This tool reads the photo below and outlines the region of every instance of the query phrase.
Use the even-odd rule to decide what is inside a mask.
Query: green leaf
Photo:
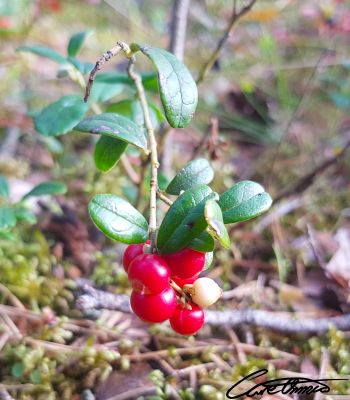
[[[137,100],[122,100],[122,101],[115,103],[111,105],[107,108],[107,112],[114,112],[122,115],[130,119],[143,129],[144,129],[144,118],[142,108],[140,102]],[[148,102],[149,112],[153,128],[156,129],[159,125],[160,122],[163,122],[164,118],[161,117],[160,110],[153,104]]]
[[[24,364],[21,362],[17,362],[13,364],[11,368],[11,373],[13,377],[18,378],[22,377],[24,373],[25,369]]]
[[[203,271],[204,271],[210,268],[212,264],[214,256],[214,253],[212,252],[206,252],[205,257],[205,265],[204,263]]]
[[[59,53],[52,49],[48,47],[40,45],[23,45],[25,46],[20,46],[15,50],[17,51],[30,52],[43,57],[48,58],[60,64],[68,63],[67,62],[67,58],[63,56]]]
[[[104,102],[122,93],[124,89],[124,85],[122,84],[114,84],[112,85],[107,83],[99,82],[95,82],[91,90],[90,99],[96,102]]]
[[[207,160],[201,158],[192,161],[187,164],[180,170],[167,187],[166,192],[173,195],[178,195],[182,190],[186,190],[196,185],[201,184],[208,184],[212,181],[214,176],[214,172]]]
[[[25,195],[22,198],[22,200],[25,200],[30,197],[36,197],[45,195],[49,195],[62,194],[66,193],[67,189],[66,185],[60,182],[48,181],[49,182],[44,182],[39,184],[36,186],[30,191]]]
[[[8,182],[6,178],[6,177],[0,175],[0,197],[9,197],[9,189]]]
[[[172,54],[162,49],[137,44],[133,44],[131,47],[139,50],[149,58],[157,69],[160,94],[161,100],[165,113],[167,119],[170,125],[175,128],[181,128],[187,126],[192,118],[197,106],[198,96],[197,86],[186,66],[181,62]]]
[[[219,242],[224,248],[229,249],[230,247],[230,239],[224,223],[221,209],[218,204],[215,200],[208,200],[205,205],[204,213],[206,221],[208,225],[206,229],[209,235],[215,239],[219,241]]]
[[[119,160],[121,156],[127,148],[128,144],[127,142],[116,139],[106,136],[101,136],[96,144],[94,155],[95,164],[98,169],[103,172],[107,172],[114,167]]]
[[[40,384],[41,382],[41,375],[39,370],[37,369],[35,369],[31,371],[29,376],[30,380],[33,384]]]
[[[91,219],[95,224],[104,234],[110,238],[126,244],[137,243],[142,243],[146,241],[148,237],[148,223],[141,213],[135,209],[132,205],[123,199],[115,195],[109,194],[100,194],[93,197],[89,204],[89,211]]]
[[[205,201],[212,197],[214,194],[208,186],[204,185],[199,185],[182,193],[171,206],[165,216],[159,229],[157,241],[157,248],[163,253],[170,253],[175,252],[183,248],[190,243],[192,239],[199,236],[205,229],[207,225],[204,215],[204,211]]]
[[[0,207],[0,229],[8,229],[14,227],[16,224],[16,217],[14,212],[12,208],[8,207]]]
[[[81,61],[74,57],[68,57],[68,61],[77,69],[83,74],[89,73],[92,70],[94,66],[95,65],[89,62],[85,62]]]
[[[86,38],[90,36],[93,32],[94,31],[88,30],[86,31],[79,32],[71,36],[71,37],[68,44],[67,50],[68,56],[73,57],[77,56],[77,55],[80,51]]]
[[[147,149],[147,142],[145,132],[132,121],[120,115],[112,113],[104,113],[90,117],[80,122],[74,129],[78,131],[86,132],[94,134],[99,134],[112,137],[112,138],[119,139],[143,149]]]
[[[219,205],[222,211],[225,224],[248,220],[256,217],[269,209],[272,203],[272,200],[270,196],[260,184],[250,181],[241,181],[221,195],[219,201]]]
[[[102,73],[97,75],[94,82],[98,82],[112,84],[119,84],[121,83],[129,85],[134,86],[134,82],[126,73],[110,72]],[[142,82],[145,89],[151,91],[158,92],[157,74],[153,73],[145,73],[141,74]]]
[[[13,209],[17,221],[22,221],[27,222],[30,224],[35,224],[37,221],[37,219],[34,213],[33,213],[29,210],[23,207],[18,207],[20,208],[15,208]]]
[[[199,236],[191,240],[191,241],[187,246],[195,250],[205,252],[210,252],[214,250],[215,244],[214,239],[205,231],[203,231]]]
[[[39,133],[45,136],[58,136],[66,133],[72,130],[76,125],[84,116],[88,109],[88,105],[84,103],[80,96],[72,95],[69,96],[65,96],[43,109],[38,115],[33,117],[35,128]]]

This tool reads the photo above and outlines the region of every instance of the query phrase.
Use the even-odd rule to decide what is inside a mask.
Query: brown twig
[[[223,35],[218,42],[216,47],[201,70],[197,79],[197,84],[203,82],[211,70],[216,61],[220,55],[222,50],[230,36],[232,30],[239,19],[251,10],[251,9],[257,0],[251,0],[247,5],[237,12],[236,7],[234,2],[233,11],[228,25]]]
[[[88,98],[89,98],[94,81],[96,75],[99,70],[101,70],[102,66],[107,62],[113,57],[117,55],[119,52],[123,50],[123,47],[121,43],[117,42],[117,44],[112,48],[105,53],[103,55],[96,63],[93,69],[90,74],[88,83],[86,87],[86,93],[85,91],[84,101],[87,102]]]
[[[327,159],[317,166],[311,171],[302,177],[296,182],[282,191],[274,197],[274,204],[278,203],[283,199],[302,192],[311,186],[317,176],[324,172],[333,165],[342,159],[345,155],[350,146],[350,140],[344,146],[338,153],[331,157]]]

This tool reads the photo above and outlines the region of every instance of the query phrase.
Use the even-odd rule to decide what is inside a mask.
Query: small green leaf
[[[48,58],[60,64],[68,63],[67,62],[67,58],[63,56],[54,50],[48,47],[40,45],[27,45],[23,46],[19,46],[16,50],[17,51],[30,52],[37,55],[47,58]]]
[[[214,256],[214,253],[212,252],[206,252],[205,255],[205,263],[203,268],[203,272],[204,271],[210,268],[212,264]]]
[[[66,185],[60,182],[48,181],[49,182],[45,182],[41,183],[36,186],[24,196],[23,196],[22,200],[25,200],[30,197],[36,197],[45,195],[49,195],[62,194],[66,193],[67,189]]]
[[[56,136],[64,134],[72,130],[75,126],[84,116],[88,109],[88,105],[82,101],[81,96],[71,95],[69,96],[65,96],[45,108],[37,115],[33,119],[36,130],[41,134],[45,136]]]
[[[215,239],[219,241],[219,242],[224,248],[229,249],[230,247],[230,239],[223,220],[222,212],[218,204],[215,200],[208,200],[205,205],[204,214],[208,225],[206,229],[209,235]]]
[[[6,178],[6,177],[0,175],[0,197],[9,197],[9,189],[8,182]]]
[[[171,206],[165,216],[159,229],[157,241],[157,248],[163,253],[171,253],[180,250],[190,243],[192,239],[199,236],[205,229],[207,225],[204,216],[204,211],[205,201],[214,195],[211,189],[205,185],[199,185],[182,193]]]
[[[40,384],[41,382],[41,375],[39,370],[37,369],[35,369],[31,371],[29,376],[30,380],[33,384]]]
[[[212,181],[214,176],[214,172],[207,160],[202,158],[191,161],[187,164],[180,170],[167,187],[166,192],[173,195],[178,195],[181,191],[186,190],[196,185],[201,184],[208,184]]]
[[[127,142],[116,139],[106,136],[101,136],[96,144],[94,155],[95,164],[98,169],[103,172],[107,172],[113,168],[119,160],[121,156],[127,148],[128,144]]]
[[[248,220],[256,217],[269,209],[272,203],[272,200],[270,196],[260,184],[250,181],[241,181],[228,190],[220,196],[219,205],[222,211],[225,224]]]
[[[8,229],[14,227],[16,224],[16,217],[13,209],[9,207],[0,207],[0,229]]]
[[[17,362],[13,364],[11,368],[11,373],[13,377],[18,378],[22,377],[24,373],[25,369],[24,364],[21,362]]]
[[[161,100],[165,113],[167,119],[170,125],[175,128],[181,128],[187,126],[192,118],[196,108],[198,99],[198,93],[196,84],[186,66],[172,54],[162,49],[136,44],[130,45],[134,49],[139,50],[149,58],[157,69],[160,94]]]
[[[73,57],[77,56],[81,49],[85,40],[94,32],[90,30],[88,30],[86,31],[79,32],[71,36],[70,40],[69,41],[67,50],[68,56]]]
[[[94,134],[99,134],[109,136],[116,139],[119,139],[143,149],[147,149],[147,142],[145,132],[132,121],[120,115],[112,113],[104,113],[87,118],[79,123],[74,129],[78,131],[86,132]]]
[[[203,231],[199,236],[191,240],[191,242],[186,246],[195,250],[205,252],[210,252],[214,250],[215,244],[214,239],[205,231]]]
[[[136,243],[142,243],[146,241],[148,237],[148,223],[141,213],[135,209],[132,205],[123,199],[115,195],[109,194],[100,194],[93,197],[89,204],[89,211],[91,219],[95,224],[104,234],[110,238],[127,244]]]
[[[15,214],[17,221],[22,221],[27,222],[30,224],[35,224],[37,221],[35,214],[33,213],[29,210],[23,207],[18,207],[20,208],[14,208],[13,210]]]

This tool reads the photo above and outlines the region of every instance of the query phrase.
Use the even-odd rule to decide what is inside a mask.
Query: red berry
[[[160,256],[153,254],[144,253],[136,257],[130,264],[128,270],[128,277],[134,290],[148,294],[156,294],[161,292],[169,286],[170,274],[170,270],[165,261]]]
[[[128,273],[128,269],[131,262],[134,259],[138,256],[142,254],[143,254],[143,248],[145,244],[145,243],[141,243],[139,244],[132,244],[127,247],[124,253],[123,258],[123,265],[126,272]],[[151,243],[150,242],[149,239],[146,243]]]
[[[183,279],[176,277],[172,277],[172,279],[181,289],[184,285],[188,284],[192,284],[197,280],[199,275],[198,274],[190,278]]]
[[[174,253],[162,255],[162,256],[166,261],[170,268],[172,276],[184,279],[190,278],[200,273],[204,267],[205,261],[205,253],[194,250],[189,248],[186,248]]]
[[[160,293],[151,295],[133,291],[130,298],[131,307],[135,314],[141,319],[147,322],[154,323],[164,322],[170,318],[173,314],[176,308],[177,304],[177,299],[175,291],[169,286]]]
[[[196,333],[200,330],[204,323],[204,314],[202,309],[193,303],[189,303],[192,309],[190,310],[185,308],[183,304],[179,304],[176,308],[174,313],[170,319],[170,324],[174,331],[180,334],[185,335],[192,335]]]

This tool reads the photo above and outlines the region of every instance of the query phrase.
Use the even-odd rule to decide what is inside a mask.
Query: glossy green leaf
[[[66,133],[72,130],[76,125],[84,116],[88,109],[88,105],[84,102],[80,96],[72,95],[68,96],[65,96],[45,108],[37,115],[33,117],[35,128],[39,133],[45,136],[58,136]]]
[[[16,224],[16,217],[14,212],[12,208],[8,207],[0,207],[0,229],[8,229],[14,227]]]
[[[80,122],[74,129],[78,131],[104,135],[117,139],[119,139],[143,149],[147,149],[147,142],[145,132],[137,125],[129,119],[114,113],[103,113],[98,115],[90,117]]]
[[[225,224],[248,220],[256,217],[269,209],[272,203],[272,200],[270,196],[260,184],[250,181],[241,181],[228,190],[220,196],[219,205],[222,211]]]
[[[201,158],[192,161],[187,164],[180,170],[167,187],[166,192],[173,195],[178,195],[181,191],[186,190],[196,185],[201,184],[208,184],[212,181],[214,176],[214,172],[209,163],[206,159]]]
[[[9,195],[9,187],[7,179],[4,176],[0,175],[0,197],[8,197]]]
[[[137,100],[122,100],[122,101],[112,104],[107,108],[107,112],[114,112],[122,115],[130,119],[143,129],[144,129],[144,118],[142,108],[140,102]],[[164,119],[160,113],[160,111],[153,103],[148,103],[149,111],[150,116],[153,128],[156,129],[159,125]]]
[[[230,247],[230,239],[224,223],[221,209],[218,204],[215,200],[208,200],[205,205],[204,213],[206,221],[208,225],[206,230],[210,236],[219,241],[219,242],[224,248],[229,249]]]
[[[22,200],[24,200],[30,197],[36,197],[46,195],[51,195],[62,194],[66,193],[67,189],[66,185],[60,182],[48,181],[49,182],[45,182],[41,183],[36,186],[24,196],[23,196]]]
[[[141,213],[135,209],[132,205],[123,199],[115,195],[109,194],[100,194],[93,197],[89,204],[89,211],[91,219],[95,224],[104,234],[110,238],[126,244],[137,243],[142,243],[146,241],[148,237],[148,223]]]
[[[131,47],[139,50],[149,58],[157,69],[160,95],[166,117],[170,125],[175,128],[179,128],[187,126],[191,120],[196,109],[198,98],[198,93],[196,84],[191,74],[185,65],[172,54],[163,49],[155,48],[143,45],[133,44]]]
[[[180,250],[190,243],[192,239],[200,235],[205,229],[207,225],[204,215],[204,211],[205,201],[214,196],[212,191],[207,185],[199,185],[182,193],[171,206],[166,214],[158,231],[157,246],[162,253],[171,253]]]
[[[85,31],[79,32],[71,36],[71,37],[68,44],[67,50],[68,56],[73,57],[75,57],[80,51],[83,45],[85,40],[94,32],[90,30]]]
[[[205,231],[203,231],[199,236],[191,240],[187,247],[189,247],[195,250],[205,252],[210,252],[214,250],[215,244],[214,239]]]
[[[16,51],[29,52],[43,57],[48,58],[60,64],[68,63],[67,62],[67,58],[63,56],[59,53],[52,49],[48,47],[40,45],[25,45],[23,46],[19,46],[16,50]]]
[[[101,136],[96,144],[94,155],[95,164],[98,169],[103,172],[107,172],[113,168],[119,160],[121,156],[127,148],[128,144],[127,142],[116,139],[106,136]]]

